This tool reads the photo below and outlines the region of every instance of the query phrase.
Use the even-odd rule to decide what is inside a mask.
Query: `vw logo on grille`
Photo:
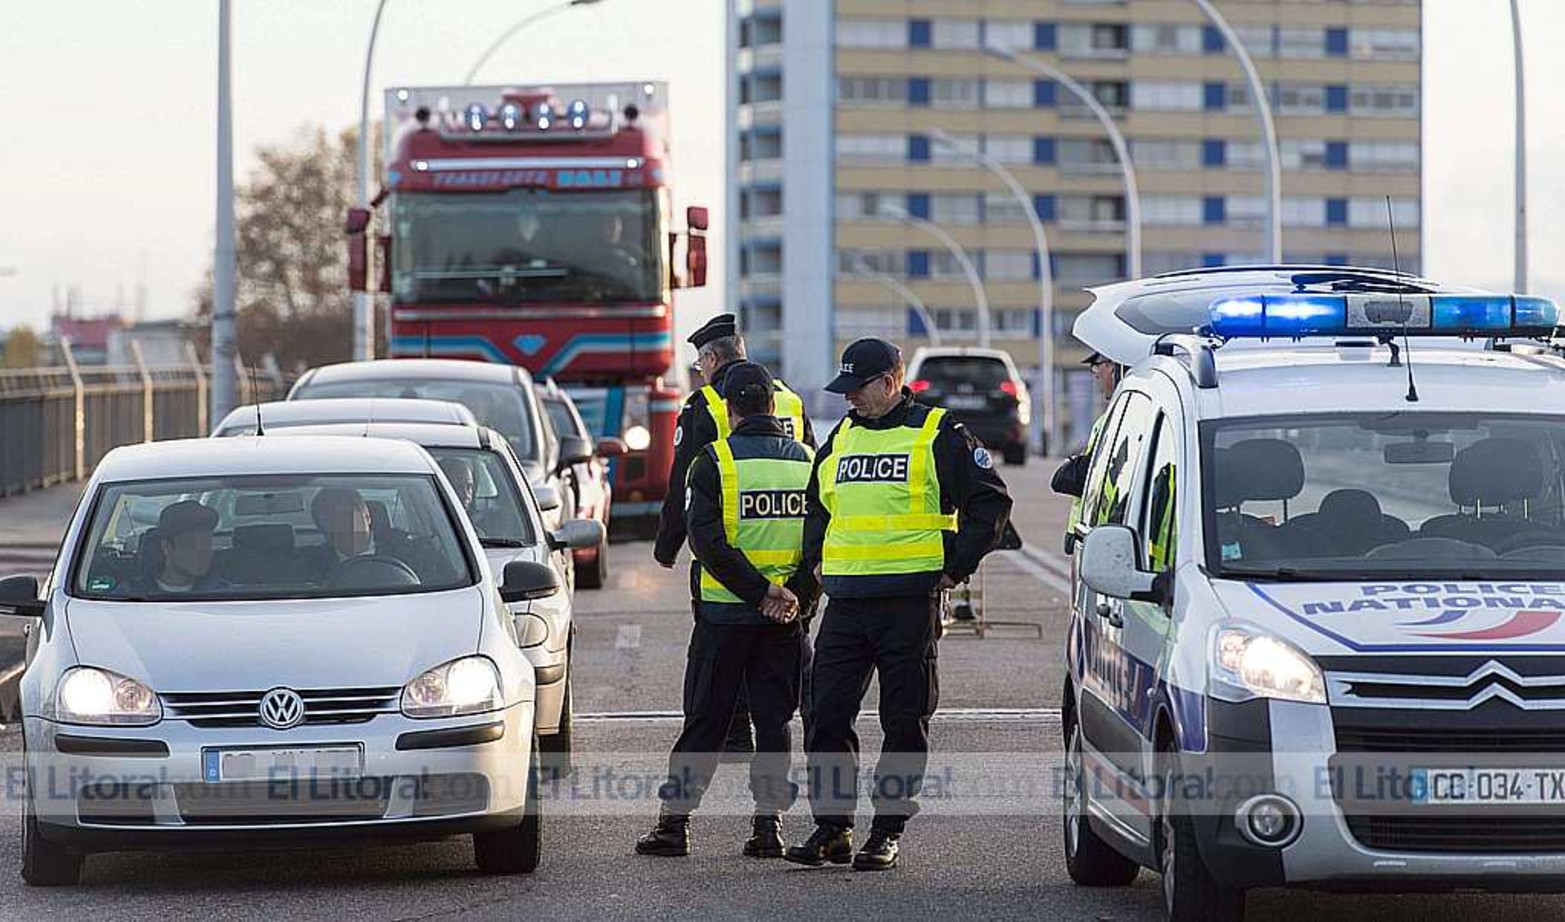
[[[290,729],[303,721],[305,714],[304,702],[298,693],[288,688],[276,688],[266,693],[260,701],[259,710],[259,717],[262,724],[273,729],[282,730]]]

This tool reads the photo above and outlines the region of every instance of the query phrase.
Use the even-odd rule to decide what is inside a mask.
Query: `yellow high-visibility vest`
[[[805,496],[811,471],[812,453],[805,445],[799,457],[735,458],[730,441],[726,438],[713,443],[718,468],[724,533],[729,544],[741,552],[768,581],[782,585],[794,575],[801,559],[805,513]],[[700,575],[700,593],[702,602],[744,603],[703,566]]]
[[[802,442],[804,433],[804,409],[802,399],[780,381],[776,381],[775,408],[773,415],[781,420],[789,437]],[[732,431],[723,398],[711,384],[700,389],[706,400],[707,409],[716,427],[719,440],[726,439]]]

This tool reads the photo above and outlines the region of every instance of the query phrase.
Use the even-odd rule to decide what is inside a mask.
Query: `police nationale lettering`
[[[867,455],[847,455],[839,460],[836,479],[836,483],[861,482],[906,482],[908,478],[909,454],[869,454]]]
[[[806,501],[804,490],[780,490],[767,490],[740,491],[740,517],[744,519],[778,519],[801,518],[805,516]]]

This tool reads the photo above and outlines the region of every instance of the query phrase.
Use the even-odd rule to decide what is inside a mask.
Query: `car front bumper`
[[[24,720],[28,803],[44,839],[88,851],[305,843],[324,840],[421,838],[513,826],[527,805],[534,712],[533,702],[522,702],[501,711],[456,718],[417,720],[385,713],[359,724],[306,725],[282,732],[259,727],[198,728],[173,718],[145,728],[66,726],[33,716]],[[211,780],[204,750],[302,749],[312,747],[360,747],[362,770],[311,778],[274,775],[272,780]]]

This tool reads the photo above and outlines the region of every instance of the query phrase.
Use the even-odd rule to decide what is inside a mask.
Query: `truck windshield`
[[[477,302],[492,303],[661,301],[664,284],[656,190],[644,189],[591,192],[556,192],[539,189],[517,189],[498,193],[409,193],[397,195],[394,206],[393,292],[399,302]]]
[[[1363,578],[1556,578],[1565,564],[1565,417],[1470,413],[1396,413],[1375,415],[1340,414],[1225,420],[1202,424],[1206,555],[1213,572],[1236,578],[1336,580]]]

